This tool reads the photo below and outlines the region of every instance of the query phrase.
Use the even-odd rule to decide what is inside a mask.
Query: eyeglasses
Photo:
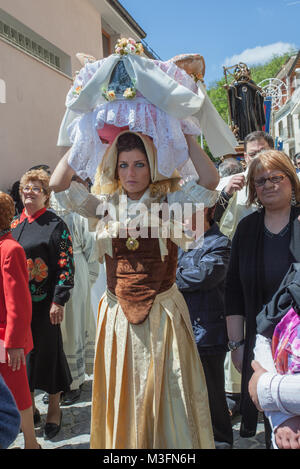
[[[25,193],[28,193],[32,191],[33,192],[36,194],[38,194],[42,192],[43,192],[43,188],[41,187],[29,185],[27,185],[21,190]]]
[[[254,185],[257,187],[261,187],[265,185],[266,181],[270,181],[273,184],[278,184],[287,176],[283,175],[275,175],[277,176],[272,176],[267,178],[263,177],[259,178],[254,180]]]

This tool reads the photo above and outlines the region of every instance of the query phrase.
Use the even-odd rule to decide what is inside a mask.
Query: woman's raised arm
[[[214,190],[217,186],[219,182],[219,175],[217,170],[215,166],[209,157],[206,153],[197,142],[194,137],[190,135],[186,135],[186,140],[188,145],[190,157],[198,174],[199,178],[198,183],[205,188],[210,190]]]
[[[49,185],[51,190],[55,192],[60,192],[65,190],[69,188],[73,175],[74,177],[75,171],[68,165],[68,157],[71,149],[67,151],[67,152],[58,163],[51,176]]]

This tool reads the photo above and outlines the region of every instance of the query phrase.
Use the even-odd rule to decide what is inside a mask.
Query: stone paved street
[[[44,449],[89,449],[90,431],[91,405],[92,377],[87,377],[87,379],[82,387],[81,398],[74,405],[61,407],[63,413],[62,424],[62,428],[58,435],[50,441],[43,438],[43,426],[45,422],[47,410],[47,406],[42,402],[43,392],[38,392],[36,398],[36,403],[37,407],[40,411],[42,418],[42,425],[36,428],[36,432],[38,441]],[[239,438],[239,418],[237,417],[233,420],[234,440],[234,449],[264,449],[264,427],[262,423],[258,423],[258,428],[257,435],[252,438]],[[23,436],[21,432],[11,448],[19,447],[23,448]]]

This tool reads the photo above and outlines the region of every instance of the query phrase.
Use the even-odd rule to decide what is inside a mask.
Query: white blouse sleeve
[[[255,360],[259,362],[261,366],[267,370],[259,379],[257,386],[258,399],[261,407],[268,418],[272,427],[273,431],[281,424],[288,419],[296,415],[300,415],[300,374],[288,375],[281,375],[277,374],[272,355],[271,348],[271,340],[263,336],[258,334],[256,340],[254,351]]]
[[[261,366],[267,370],[259,379],[257,388],[259,403],[264,411],[277,412],[293,415],[300,415],[300,374],[286,375],[277,374],[272,355],[271,348],[271,341],[263,336],[259,334],[256,337],[256,342],[254,352],[255,360],[259,362]]]
[[[281,375],[268,372],[262,375],[259,380],[257,389],[259,402],[264,411],[276,412],[279,411],[290,416],[300,415],[300,374],[288,375]]]
[[[181,190],[175,192],[168,195],[168,200],[169,204],[175,203],[179,203],[182,205],[188,203],[194,204],[194,208],[193,212],[197,210],[196,204],[202,204],[206,207],[210,207],[214,206],[218,198],[219,193],[215,190],[211,190],[207,189],[200,185],[195,180],[191,180],[182,185]]]
[[[59,202],[65,209],[79,213],[82,216],[86,218],[95,218],[100,219],[99,214],[103,212],[100,211],[100,207],[103,202],[106,202],[106,198],[104,196],[103,200],[88,192],[88,190],[81,184],[73,181],[70,186],[67,190],[62,192],[56,193],[56,197]]]

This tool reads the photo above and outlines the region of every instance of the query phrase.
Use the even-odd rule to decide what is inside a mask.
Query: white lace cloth
[[[204,127],[209,135],[212,121],[216,121],[216,111],[212,112],[213,107],[204,91],[200,90],[192,78],[183,70],[178,67],[172,62],[151,61],[152,73],[159,70],[157,81],[162,80],[161,71],[170,79],[174,80],[173,84],[168,82],[167,94],[174,95],[174,102],[168,98],[168,113],[154,105],[137,90],[136,97],[132,99],[118,99],[114,101],[106,101],[102,94],[102,90],[98,80],[99,72],[103,73],[101,68],[104,64],[103,79],[107,84],[109,80],[108,63],[115,64],[116,57],[110,56],[109,58],[86,64],[77,75],[73,85],[67,95],[66,102],[67,111],[61,127],[58,145],[72,146],[69,161],[70,166],[84,179],[88,177],[93,181],[98,166],[108,145],[101,143],[97,130],[101,129],[106,124],[122,127],[128,126],[130,130],[148,135],[152,138],[157,149],[158,163],[158,171],[167,178],[171,176],[174,170],[184,164],[189,157],[185,134],[197,136],[201,134],[200,124],[198,118],[191,115],[195,112],[195,102],[203,103],[208,110],[204,112],[202,118]],[[216,144],[221,151],[229,152],[226,141],[228,129],[224,133],[223,122],[211,139],[212,146]],[[186,109],[189,108],[189,98],[193,101],[190,113],[190,117],[186,117],[189,113],[185,111],[185,118],[181,119],[174,117],[178,98],[181,104],[186,100]],[[81,111],[76,107],[78,98],[84,89],[84,98],[81,102]],[[189,94],[185,94],[175,87],[175,83]],[[218,142],[217,133],[221,136],[223,131],[224,136]],[[229,144],[230,148],[234,152],[234,145]],[[86,111],[90,103],[90,112]],[[155,91],[155,86],[151,82],[151,85]],[[161,95],[162,102],[165,95]]]
[[[197,136],[201,133],[199,126],[193,117],[181,121],[167,114],[154,106],[144,98],[138,97],[134,101],[124,100],[108,102],[99,106],[92,112],[77,117],[68,128],[69,138],[73,145],[69,159],[69,163],[79,176],[85,179],[89,177],[93,181],[97,169],[107,148],[107,144],[103,144],[100,139],[97,130],[102,128],[106,124],[122,127],[128,126],[131,131],[143,133],[151,137],[157,150],[159,172],[167,177],[171,176],[173,169],[181,166],[189,157],[187,144],[184,133]]]

